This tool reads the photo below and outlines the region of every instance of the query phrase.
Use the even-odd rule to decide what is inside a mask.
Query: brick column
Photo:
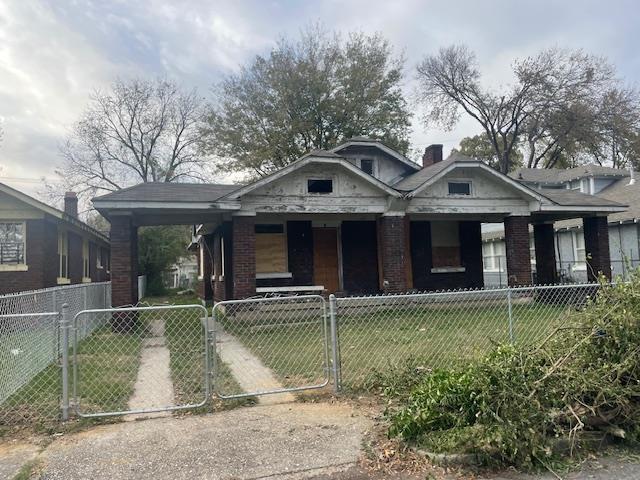
[[[529,221],[529,216],[511,216],[505,218],[504,222],[505,236],[508,282],[509,286],[527,285],[531,285],[531,267],[529,247],[529,233],[528,229]]]
[[[112,294],[112,305],[116,307],[135,304],[138,299],[137,278],[138,274],[137,233],[137,227],[133,225],[131,216],[113,216],[111,219],[110,236],[111,254],[110,252],[111,270]]]
[[[255,217],[243,216],[237,216],[232,218],[232,264],[233,286],[233,298],[238,299],[247,298],[256,294],[256,271],[255,248]]]
[[[606,215],[602,217],[587,217],[583,219],[585,248],[585,252],[587,257],[587,272],[589,281],[593,281],[597,280],[598,274],[602,273],[606,278],[610,280],[612,276],[609,243],[608,223]]]
[[[405,220],[403,216],[384,216],[379,219],[380,236],[380,252],[382,257],[383,289],[385,293],[396,293],[406,291],[406,264],[407,260],[405,228],[406,224]]]
[[[534,240],[536,263],[536,280],[538,284],[553,284],[557,283],[557,272],[555,250],[554,228],[552,223],[547,223],[543,224],[534,224]]]

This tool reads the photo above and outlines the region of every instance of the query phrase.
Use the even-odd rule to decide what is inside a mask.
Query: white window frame
[[[198,250],[198,280],[203,280],[204,278],[204,240],[199,241]]]
[[[496,260],[497,259],[506,258],[505,254],[496,253],[496,245],[504,245],[503,241],[492,241],[483,243],[483,271],[486,272],[494,273],[504,272],[506,269],[506,261]],[[484,254],[484,247],[485,245],[490,247],[491,252],[488,256]],[[492,267],[487,269],[487,263],[484,258],[491,258]]]
[[[447,191],[446,193],[448,197],[459,198],[468,198],[474,195],[473,187],[473,183],[471,179],[447,179]],[[449,193],[449,184],[469,184],[469,194],[455,194]]]
[[[371,160],[372,164],[372,172],[370,175],[376,178],[378,178],[378,164],[377,159],[376,159],[372,157],[368,157],[364,156],[365,157],[358,157],[357,160],[357,165],[359,169],[365,173],[367,173],[362,170],[362,161],[365,160]]]
[[[90,249],[89,240],[83,237],[82,242],[82,252],[83,272],[82,283],[91,283],[92,280],[90,276]]]
[[[220,274],[218,278],[218,281],[224,281],[225,275],[225,247],[224,236],[221,236],[220,239],[221,264],[220,267]]]
[[[58,267],[58,271],[57,284],[70,284],[69,269],[68,237],[68,232],[65,230],[58,230],[58,251],[57,249],[59,263]],[[62,276],[63,268],[63,259],[64,258],[65,266],[64,271],[65,269],[66,276]]]
[[[0,223],[13,224],[20,224],[22,227],[23,259],[23,263],[9,264],[0,264],[0,271],[28,271],[27,254],[27,235],[26,222],[24,221],[4,220],[0,222]]]
[[[308,195],[319,196],[328,196],[332,195],[337,194],[337,183],[333,176],[310,176],[305,178],[305,190]],[[310,192],[308,186],[309,188],[309,181],[313,180],[326,181],[332,181],[332,191],[327,193],[315,192]]]
[[[586,246],[584,243],[584,236],[582,231],[578,230],[572,230],[572,239],[573,257],[574,261],[571,265],[571,271],[586,271],[587,266],[586,257]],[[584,261],[579,260],[579,250],[584,250],[585,257]],[[578,239],[581,238],[583,246],[582,248],[578,248]]]

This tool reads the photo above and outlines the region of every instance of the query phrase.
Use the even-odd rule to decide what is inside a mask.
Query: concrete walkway
[[[256,393],[283,389],[282,385],[271,370],[267,367],[254,355],[234,336],[225,332],[220,325],[217,325],[216,336],[216,341],[219,347],[217,350],[221,360],[227,365],[233,376],[243,390],[248,393]],[[291,402],[295,401],[295,396],[290,393],[274,394],[258,396],[258,402],[263,405]]]
[[[364,433],[371,427],[370,420],[357,414],[350,406],[342,404],[297,404],[257,406],[207,415],[163,418],[101,426],[82,433],[66,436],[55,441],[40,455],[39,478],[73,480],[77,479],[110,480],[137,478],[151,478],[155,480],[206,479],[308,478],[350,469],[358,463]]]
[[[174,392],[170,369],[170,352],[166,345],[165,334],[165,321],[160,318],[152,321],[149,327],[149,336],[143,340],[141,356],[137,379],[134,386],[134,392],[128,403],[129,410],[135,410],[160,408],[174,405]],[[170,416],[171,412],[148,413],[127,415],[124,419],[129,421],[144,418]]]

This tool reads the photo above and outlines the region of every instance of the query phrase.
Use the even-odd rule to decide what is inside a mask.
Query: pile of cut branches
[[[387,412],[391,422],[390,432],[434,452],[474,453],[485,462],[529,467],[537,463],[545,465],[560,442],[576,445],[580,439],[598,432],[633,441],[640,440],[640,271],[636,271],[629,282],[612,286],[603,283],[596,297],[589,300],[583,310],[571,314],[566,323],[536,347],[499,345],[482,359],[465,367],[437,370],[426,374],[400,403]]]

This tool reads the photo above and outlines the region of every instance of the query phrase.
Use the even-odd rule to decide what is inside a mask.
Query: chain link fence
[[[335,298],[314,295],[219,302],[214,308],[211,316],[199,305],[109,308],[109,284],[58,288],[53,299],[50,292],[33,292],[0,298],[0,424],[48,423],[67,417],[63,412],[87,417],[168,411],[209,406],[214,391],[220,398],[237,398],[281,392],[292,392],[323,387],[332,380],[336,390],[358,391],[367,390],[380,375],[392,375],[400,368],[428,370],[465,362],[485,354],[494,344],[508,342],[536,344],[542,341],[599,291],[598,284],[561,285]],[[70,311],[61,316],[57,307],[67,302]],[[70,339],[72,358],[66,359],[70,349],[63,345]],[[74,366],[69,373],[63,365]],[[72,328],[72,336],[63,335]]]
[[[471,360],[485,353],[495,344],[508,342],[529,343],[539,342],[567,320],[569,314],[584,305],[588,298],[594,296],[599,288],[598,284],[580,284],[480,290],[450,291],[418,294],[336,298],[335,303],[339,341],[339,385],[349,390],[363,389],[378,374],[405,367],[429,370]]]
[[[104,308],[110,306],[111,299],[110,282],[64,286],[0,296],[0,425],[42,424],[59,419],[61,412],[61,369],[62,347],[61,314],[63,305],[68,305],[68,315],[73,315],[86,308]],[[96,322],[86,325],[80,335],[83,339],[99,326]]]

